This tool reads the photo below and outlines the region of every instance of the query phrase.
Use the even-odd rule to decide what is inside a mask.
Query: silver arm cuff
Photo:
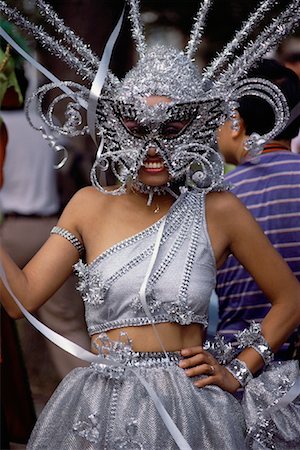
[[[50,232],[50,234],[57,234],[63,237],[69,241],[76,249],[78,252],[80,257],[84,256],[85,250],[83,244],[81,243],[77,237],[67,230],[61,227],[55,226],[54,226]]]
[[[274,354],[271,349],[268,343],[262,335],[261,335],[259,339],[251,345],[249,346],[259,353],[262,358],[264,361],[265,365],[266,365],[270,364],[273,360],[274,358]]]
[[[226,368],[240,384],[242,388],[243,387],[253,378],[253,376],[246,364],[245,362],[238,359],[233,359],[229,364],[225,366]]]
[[[265,365],[268,365],[274,358],[274,354],[268,343],[264,337],[261,332],[261,324],[254,322],[252,322],[249,328],[242,331],[237,334],[238,348],[243,349],[247,347],[251,347],[260,354],[264,361]]]

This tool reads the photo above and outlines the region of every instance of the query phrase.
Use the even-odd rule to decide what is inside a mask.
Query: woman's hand
[[[208,352],[204,350],[201,346],[182,349],[181,353],[186,359],[179,361],[179,366],[183,369],[188,377],[193,377],[201,375],[207,375],[206,377],[194,382],[194,385],[200,388],[210,385],[216,385],[228,392],[233,393],[239,388],[241,387],[240,384],[224,366],[220,365],[216,359]]]

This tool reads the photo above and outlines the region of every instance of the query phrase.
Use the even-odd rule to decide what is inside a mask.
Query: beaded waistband
[[[126,358],[119,362],[122,366],[129,367],[155,367],[168,366],[176,364],[182,359],[180,352],[131,352],[126,355]],[[104,365],[92,362],[91,366],[102,366]],[[112,356],[108,354],[107,359],[117,360]]]
[[[129,354],[127,354],[125,358],[120,362],[120,366],[115,367],[99,363],[91,363],[90,367],[97,372],[110,378],[118,379],[123,378],[125,373],[126,369],[153,368],[167,368],[173,366],[177,366],[182,357],[179,352],[132,352]],[[109,355],[107,359],[117,360]]]

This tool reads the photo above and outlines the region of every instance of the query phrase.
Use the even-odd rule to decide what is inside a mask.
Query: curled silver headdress
[[[203,0],[196,16],[189,41],[183,51],[163,46],[147,47],[140,16],[138,0],[128,0],[130,10],[129,15],[139,58],[137,64],[122,80],[118,80],[112,73],[108,72],[101,94],[96,102],[92,125],[99,142],[96,160],[91,172],[92,183],[100,190],[112,194],[123,193],[129,180],[137,181],[139,171],[150,147],[155,147],[168,171],[171,180],[183,180],[187,176],[189,185],[205,190],[224,189],[222,158],[215,149],[215,130],[229,118],[234,124],[239,98],[248,95],[260,97],[271,105],[275,114],[274,128],[264,135],[252,133],[245,144],[248,154],[252,156],[263,149],[264,144],[284,128],[289,116],[287,103],[279,88],[264,79],[246,77],[250,68],[256,63],[285,36],[290,33],[300,18],[299,8],[300,0],[290,1],[277,18],[273,19],[254,40],[250,41],[251,34],[275,4],[277,0],[263,0],[256,10],[241,27],[232,40],[201,74],[192,59],[199,45],[203,33],[206,17],[213,0]],[[85,86],[75,83],[65,83],[69,90],[57,96],[46,113],[43,112],[43,101],[46,91],[54,88],[53,83],[41,88],[36,95],[39,101],[41,116],[50,129],[60,134],[74,135],[89,133],[89,127],[84,122],[82,107],[90,101],[89,89],[98,70],[99,60],[83,42],[66,26],[49,5],[42,0],[37,0],[36,4],[40,12],[59,35],[59,39],[51,37],[41,26],[37,26],[21,16],[16,9],[8,7],[4,1],[0,0],[0,10],[18,25],[35,36],[44,47],[64,61],[82,76]],[[109,166],[120,184],[115,191],[105,189],[98,180],[98,170],[105,171]],[[69,104],[66,109],[66,122],[59,127],[54,122],[52,116],[58,102],[69,96]],[[167,97],[171,102],[148,106],[145,99],[153,95]],[[175,121],[182,121],[186,124],[179,133],[171,134],[167,127]],[[134,121],[139,127],[138,132],[126,128],[126,120]]]

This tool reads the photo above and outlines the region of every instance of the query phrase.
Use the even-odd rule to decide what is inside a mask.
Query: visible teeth
[[[156,169],[163,168],[163,163],[161,162],[144,162],[144,167],[147,168],[152,169]]]

